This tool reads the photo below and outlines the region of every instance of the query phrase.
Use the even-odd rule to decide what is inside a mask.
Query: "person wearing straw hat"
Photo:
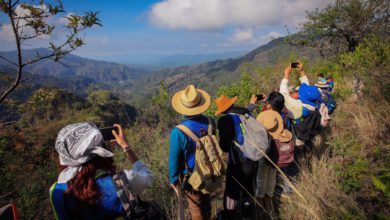
[[[240,126],[240,119],[237,114],[245,115],[246,114],[251,114],[251,110],[254,108],[257,101],[257,96],[253,95],[247,108],[239,107],[234,105],[237,100],[237,97],[229,98],[223,95],[215,100],[217,108],[215,115],[217,117],[223,115],[218,119],[217,126],[220,138],[219,142],[221,149],[229,154],[226,175],[226,180],[224,196],[224,210],[219,213],[220,219],[235,219],[237,205],[242,195],[244,203],[243,214],[249,216],[253,206],[253,203],[251,199],[253,196],[253,185],[257,167],[257,163],[245,157],[241,151],[234,145],[234,141],[243,136]]]
[[[169,166],[169,180],[172,187],[180,198],[181,189],[183,189],[188,202],[192,220],[210,219],[211,215],[211,205],[209,195],[192,189],[191,185],[185,181],[189,179],[184,177],[193,171],[195,164],[195,151],[196,143],[189,137],[184,134],[181,130],[174,126],[170,134]],[[173,109],[178,113],[183,116],[181,124],[189,128],[193,133],[199,137],[203,137],[202,132],[208,130],[209,118],[202,115],[210,106],[210,96],[205,90],[198,89],[193,85],[188,85],[185,89],[178,92],[173,95],[171,102]]]
[[[271,109],[262,112],[258,115],[256,119],[266,128],[268,133],[272,137],[271,145],[270,149],[268,153],[269,157],[261,159],[259,163],[258,171],[257,172],[255,196],[263,203],[268,211],[272,211],[272,201],[276,184],[276,178],[277,170],[274,164],[276,163],[278,156],[278,152],[276,146],[275,140],[279,140],[280,142],[285,143],[292,141],[292,133],[284,128],[284,123],[280,113]],[[273,164],[268,160],[272,160]]]

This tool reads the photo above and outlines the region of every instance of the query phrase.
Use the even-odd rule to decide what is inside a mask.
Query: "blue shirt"
[[[74,217],[70,215],[68,209],[72,209],[77,206],[76,201],[72,199],[64,200],[64,194],[68,187],[66,183],[57,183],[53,185],[50,191],[50,195],[55,214],[56,219],[65,220],[75,219],[75,217],[78,219],[113,219],[125,215],[125,213],[122,204],[117,195],[115,187],[113,182],[111,176],[107,175],[107,176],[102,177],[95,180],[101,194],[97,207],[93,209],[89,209],[85,208],[76,212]]]
[[[170,137],[169,163],[168,165],[169,177],[170,183],[174,184],[177,183],[180,174],[185,174],[189,171],[185,169],[185,164],[186,162],[190,172],[193,170],[195,163],[195,152],[196,144],[192,139],[188,137],[181,131],[178,128],[174,127],[171,132]],[[199,137],[201,137],[199,130],[204,129],[206,132],[208,128],[208,118],[204,116],[200,115],[201,116],[190,117],[184,118],[184,122],[180,123],[186,126]]]

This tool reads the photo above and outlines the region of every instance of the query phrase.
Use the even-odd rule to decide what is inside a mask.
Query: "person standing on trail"
[[[203,220],[211,218],[211,204],[209,195],[193,189],[193,187],[188,183],[189,173],[192,173],[194,169],[196,160],[195,156],[196,148],[196,142],[177,127],[174,127],[171,131],[170,135],[169,164],[169,180],[172,187],[180,200],[180,195],[182,189],[188,201],[191,217],[194,220]],[[202,114],[210,107],[210,96],[206,91],[196,88],[192,85],[188,85],[184,90],[180,91],[173,95],[171,103],[174,110],[183,116],[181,124],[189,129],[199,138],[203,136],[205,131],[209,131],[209,126],[211,119],[203,115]]]
[[[153,183],[153,176],[149,168],[140,161],[127,141],[120,125],[114,125],[119,131],[111,130],[115,138],[113,141],[117,143],[122,149],[127,158],[132,164],[132,169],[121,171],[115,174],[115,168],[112,151],[105,146],[103,135],[93,123],[80,123],[69,125],[60,130],[55,144],[55,148],[59,155],[60,163],[62,169],[57,181],[50,189],[50,198],[55,214],[55,219],[67,220],[74,219],[113,219],[121,217],[130,217],[131,212],[129,206],[135,202],[138,195]],[[119,190],[129,192],[129,198],[126,194],[126,202],[124,202],[123,195],[119,197]],[[122,183],[126,183],[127,189],[123,185],[119,188],[116,177],[118,177]],[[156,217],[153,219],[162,219]]]
[[[238,202],[241,196],[243,197],[243,215],[250,215],[250,211],[253,206],[253,202],[252,200],[254,192],[253,186],[257,168],[257,161],[253,161],[248,158],[236,147],[234,142],[237,140],[238,135],[243,136],[240,126],[241,121],[238,115],[252,114],[251,112],[254,108],[257,101],[257,96],[253,95],[247,108],[239,107],[234,105],[238,97],[229,98],[223,95],[215,100],[217,108],[215,115],[217,117],[222,114],[217,123],[217,127],[219,131],[220,142],[221,149],[229,154],[226,175],[226,180],[223,205],[224,205],[224,209],[220,214],[220,219],[235,219]]]
[[[269,157],[261,159],[259,162],[259,165],[256,182],[256,190],[255,195],[264,206],[268,212],[272,212],[273,208],[273,200],[276,183],[276,178],[277,170],[275,164],[280,163],[282,159],[278,147],[276,140],[282,143],[289,143],[292,139],[292,133],[284,128],[283,120],[279,112],[270,109],[262,112],[258,115],[256,119],[266,128],[268,133],[271,137],[271,146],[269,151],[267,154]],[[273,164],[268,160],[272,160]],[[292,150],[293,153],[293,147]]]
[[[284,77],[281,82],[279,91],[284,97],[285,101],[285,105],[289,112],[288,114],[289,118],[293,119],[295,123],[299,123],[300,119],[307,117],[311,112],[309,111],[314,111],[316,108],[308,104],[304,104],[302,100],[300,100],[304,97],[300,97],[300,88],[296,88],[293,86],[288,86],[289,77],[292,71],[292,66],[290,65],[285,68],[284,73]],[[299,79],[301,83],[301,88],[304,84],[304,88],[310,85],[307,77],[305,74],[303,65],[304,64],[300,63],[296,66],[300,74],[300,78]]]

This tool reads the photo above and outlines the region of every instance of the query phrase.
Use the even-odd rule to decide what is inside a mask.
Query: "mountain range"
[[[109,62],[93,60],[70,54],[60,60],[61,63],[57,63],[51,60],[45,60],[34,64],[25,69],[25,83],[30,84],[32,88],[48,85],[59,87],[80,94],[85,94],[88,87],[94,85],[100,88],[109,89],[130,101],[139,100],[144,100],[143,97],[150,95],[158,88],[160,81],[164,81],[170,92],[173,92],[181,88],[190,83],[199,86],[208,90],[211,94],[215,93],[217,87],[224,84],[230,84],[240,78],[240,70],[245,65],[255,65],[263,67],[272,66],[276,64],[281,60],[286,59],[292,52],[296,53],[298,57],[319,57],[318,53],[311,48],[301,48],[289,45],[284,43],[286,38],[282,37],[273,40],[240,57],[232,59],[221,59],[194,65],[182,66],[171,68],[167,68],[151,71],[133,68],[126,65]],[[37,54],[44,55],[50,52],[48,49],[35,49],[31,50],[23,50],[24,60],[32,59]],[[15,68],[4,60],[0,59],[0,70],[2,75],[6,74],[10,75]],[[6,52],[0,52],[0,54],[10,60],[16,60],[16,51],[10,51]],[[0,78],[0,89],[7,84]]]

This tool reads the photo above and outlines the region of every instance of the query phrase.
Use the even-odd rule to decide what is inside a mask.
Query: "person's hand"
[[[252,95],[250,100],[250,104],[256,104],[257,100],[257,96],[256,95]]]
[[[297,65],[297,69],[300,71],[303,71],[304,67],[302,63],[300,63]]]
[[[284,78],[287,79],[288,79],[290,74],[291,74],[292,70],[292,69],[291,65],[289,65],[285,68],[284,73]]]
[[[114,130],[112,130],[112,132],[113,136],[114,134],[115,140],[112,141],[116,142],[122,149],[125,149],[129,147],[129,145],[123,132],[123,131],[122,127],[118,124],[114,124],[114,127],[118,128],[119,133],[118,133]]]
[[[180,191],[178,184],[172,184],[171,182],[170,186],[174,191],[177,197],[178,195],[179,197],[179,189]]]

